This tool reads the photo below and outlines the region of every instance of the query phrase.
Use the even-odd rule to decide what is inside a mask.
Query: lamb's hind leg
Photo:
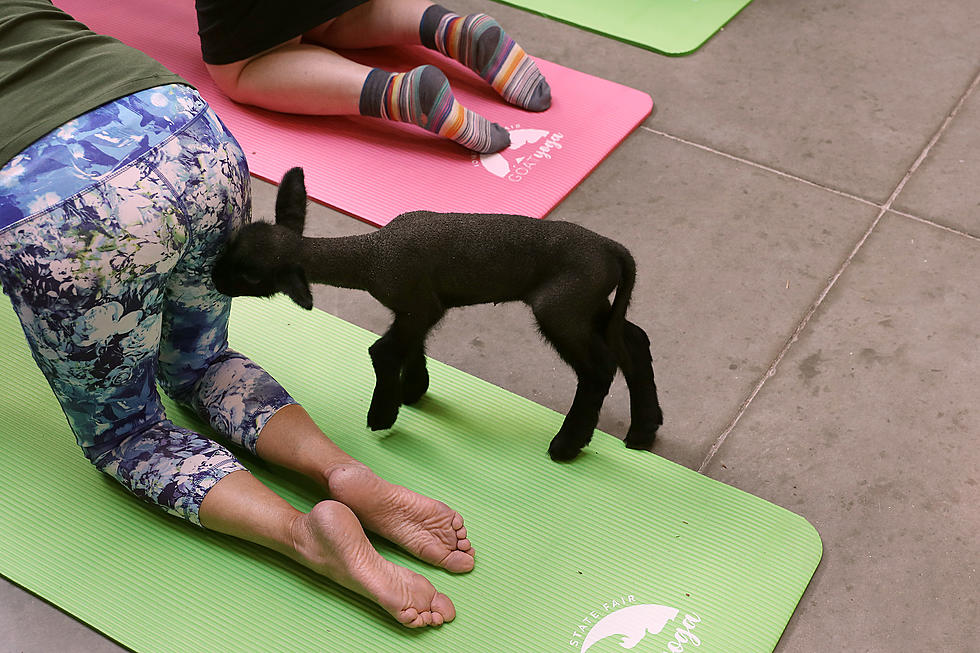
[[[398,313],[389,330],[368,349],[376,375],[376,384],[368,414],[367,425],[373,430],[383,430],[391,427],[395,422],[403,397],[401,376],[407,360],[424,350],[424,340],[429,330],[442,315],[441,309],[430,311],[414,311],[411,315]]]
[[[561,428],[550,443],[549,454],[554,461],[572,460],[591,439],[598,420],[601,407],[614,377],[617,368],[614,355],[605,342],[594,320],[584,316],[573,316],[558,312],[549,315],[548,311],[533,307],[543,335],[548,339],[565,362],[573,368],[577,376],[578,382],[575,396]]]
[[[613,354],[606,346],[599,334],[595,333],[589,340],[588,350],[581,358],[573,363],[570,356],[564,356],[575,370],[578,382],[574,399],[560,430],[551,441],[549,448],[549,454],[553,460],[560,461],[571,460],[589,443],[597,424],[601,407],[608,392],[616,370]]]
[[[623,345],[618,357],[628,387],[630,398],[631,424],[625,440],[626,446],[633,449],[649,450],[653,444],[658,428],[663,424],[663,415],[658,399],[653,370],[649,338],[643,329],[626,320],[623,333]]]

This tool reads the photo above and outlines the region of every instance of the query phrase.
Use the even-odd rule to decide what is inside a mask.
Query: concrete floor
[[[649,92],[657,105],[654,113],[549,216],[574,221],[630,245],[640,267],[630,318],[647,329],[654,342],[654,359],[667,420],[653,452],[806,516],[823,537],[825,556],[776,650],[782,653],[822,651],[977,653],[980,649],[977,565],[980,557],[980,390],[980,129],[980,3],[970,0],[852,2],[756,0],[699,51],[687,57],[669,58],[485,0],[453,0],[456,11],[490,11],[527,50],[540,57]],[[574,378],[536,336],[524,306],[464,309],[450,315],[431,340],[429,355],[559,411],[567,409]],[[0,651],[118,651],[117,645],[4,580],[0,585]],[[378,333],[387,326],[388,313],[362,293],[320,289],[317,306]],[[625,386],[618,380],[604,409],[599,428],[622,438],[629,422]],[[315,204],[310,222],[320,234],[362,233],[372,228]],[[275,196],[273,186],[255,181],[256,213],[267,213]]]

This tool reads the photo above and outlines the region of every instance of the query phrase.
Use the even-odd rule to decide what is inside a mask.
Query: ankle
[[[438,4],[434,4],[425,10],[420,21],[419,30],[419,34],[421,42],[424,46],[430,49],[437,49],[436,44],[436,33],[442,19],[445,15],[454,13]]]
[[[392,74],[382,69],[373,68],[365,80],[359,99],[359,115],[381,118],[384,114],[384,94],[389,80]]]
[[[319,473],[319,482],[329,493],[337,488],[338,484],[342,483],[344,478],[349,478],[350,472],[354,471],[362,473],[365,471],[373,473],[368,466],[354,459],[332,463],[324,467]]]
[[[288,549],[285,553],[291,558],[305,565],[309,564],[312,560],[315,548],[313,545],[314,539],[309,525],[308,514],[298,512],[291,519],[287,527],[288,538],[287,543]]]
[[[362,115],[415,124],[422,128],[451,140],[473,151],[484,153],[498,152],[510,145],[510,138],[507,130],[479,115],[471,112],[456,101],[445,74],[432,65],[423,65],[403,73],[388,73],[377,68],[369,74],[362,89],[359,106]]]
[[[318,520],[329,524],[333,522],[335,517],[343,518],[343,514],[337,514],[337,509],[341,507],[335,501],[325,500],[313,506],[309,513],[298,513],[289,523],[290,549],[288,554],[295,560],[311,568],[319,569],[333,560],[332,552],[324,549],[324,539],[318,525]]]

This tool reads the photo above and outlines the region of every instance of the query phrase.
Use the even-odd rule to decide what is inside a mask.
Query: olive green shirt
[[[187,82],[145,54],[110,37],[94,33],[46,0],[0,0],[0,167],[5,164],[34,141],[74,118],[112,100],[158,85]]]

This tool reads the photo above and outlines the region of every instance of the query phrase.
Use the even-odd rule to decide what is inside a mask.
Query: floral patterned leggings
[[[254,452],[259,430],[276,411],[295,401],[259,366],[227,347],[230,299],[215,291],[211,279],[211,264],[230,232],[250,217],[250,190],[247,166],[241,148],[204,101],[190,86],[168,85],[143,91],[99,107],[42,137],[0,169],[0,280],[18,315],[35,359],[50,384],[86,457],[138,496],[200,526],[199,507],[207,491],[226,474],[245,468],[227,448],[167,420],[156,386],[205,417],[218,433]]]

